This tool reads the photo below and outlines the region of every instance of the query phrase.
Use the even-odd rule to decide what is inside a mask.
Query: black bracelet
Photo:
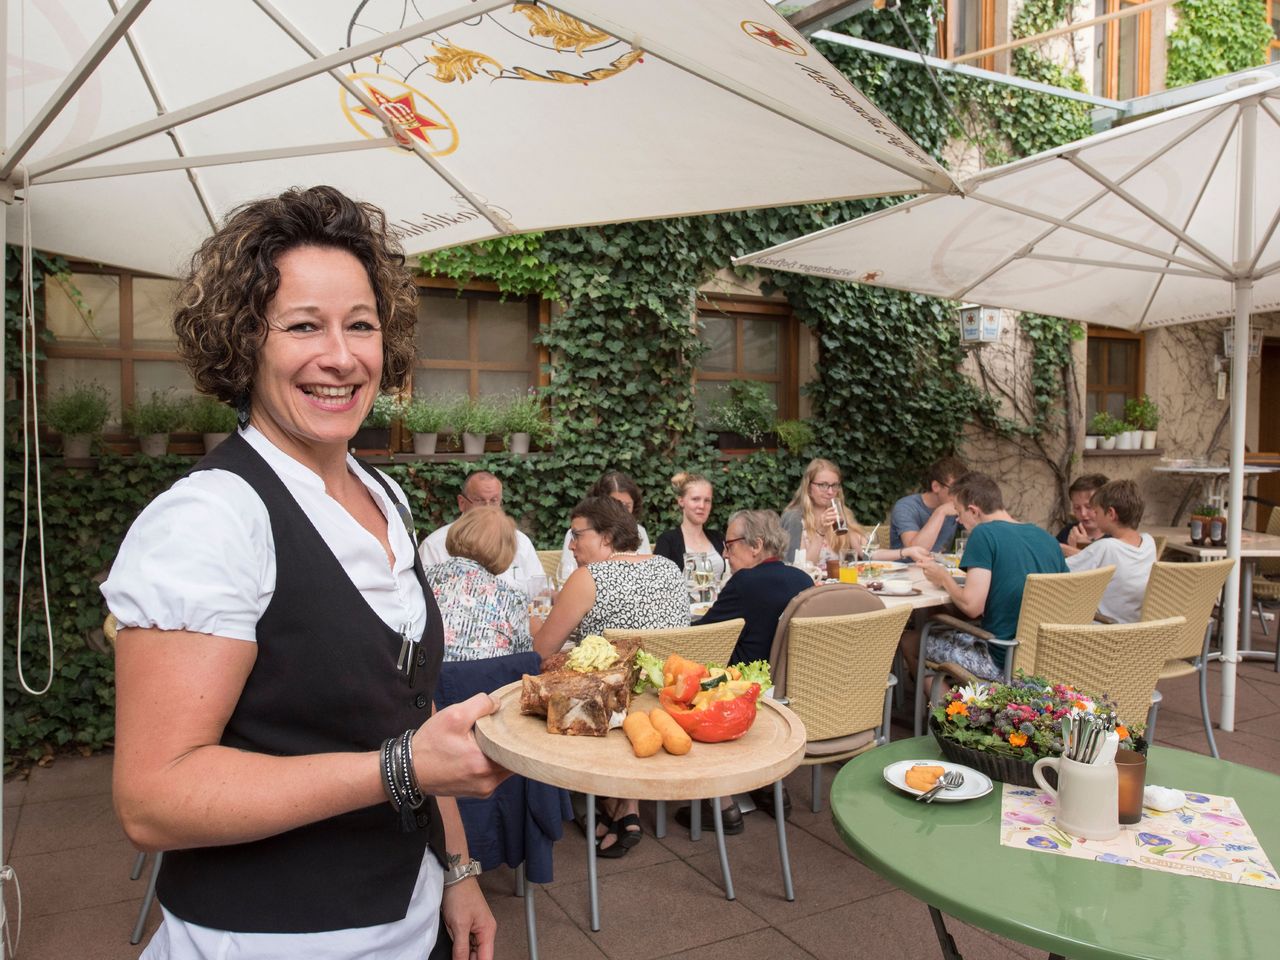
[[[394,765],[395,742],[397,738],[393,737],[383,742],[381,750],[381,771],[384,791],[393,809],[399,812],[402,804],[395,774]]]
[[[404,732],[399,739],[403,791],[410,809],[417,810],[425,802],[425,798],[419,789],[413,764],[412,747],[413,728]]]

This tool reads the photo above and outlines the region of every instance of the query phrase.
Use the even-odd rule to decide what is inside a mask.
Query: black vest
[[[416,554],[415,571],[426,601],[427,624],[416,652],[418,669],[411,685],[395,667],[402,640],[369,606],[281,480],[257,452],[237,433],[221,444],[192,470],[223,469],[247,481],[267,507],[276,554],[276,589],[257,627],[257,658],[220,741],[225,746],[276,756],[377,750],[385,739],[421,724],[428,717],[444,649],[441,617]],[[259,933],[306,933],[376,925],[404,919],[426,846],[444,863],[444,835],[434,798],[418,811],[417,829],[406,834],[388,802],[361,809],[254,842],[165,852],[158,880],[158,896],[164,906],[185,921],[220,930]],[[365,467],[391,493],[378,472]]]

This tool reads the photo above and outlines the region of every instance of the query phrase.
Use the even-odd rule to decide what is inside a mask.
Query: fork
[[[924,794],[917,797],[917,801],[928,803],[932,802],[940,791],[960,788],[964,781],[964,775],[959,771],[954,770],[946,772],[932,788]]]

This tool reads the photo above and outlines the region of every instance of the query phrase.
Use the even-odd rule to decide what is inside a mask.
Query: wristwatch
[[[445,888],[471,877],[478,877],[482,872],[480,860],[471,859],[464,863],[459,862],[451,863],[450,869],[445,872],[443,884]]]

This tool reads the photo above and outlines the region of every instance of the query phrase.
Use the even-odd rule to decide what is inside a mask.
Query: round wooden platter
[[[651,757],[637,759],[623,730],[611,730],[606,737],[568,736],[547,733],[545,717],[520,714],[521,682],[514,682],[492,693],[501,703],[500,710],[477,721],[475,732],[480,749],[492,760],[514,772],[548,784],[595,795],[651,800],[678,800],[726,796],[765,786],[793,771],[804,755],[805,735],[803,724],[792,711],[766,698],[751,728],[739,740],[713,744],[694,742],[689,754],[674,757],[663,750]],[[632,699],[631,711],[656,708],[658,697],[650,693]]]

